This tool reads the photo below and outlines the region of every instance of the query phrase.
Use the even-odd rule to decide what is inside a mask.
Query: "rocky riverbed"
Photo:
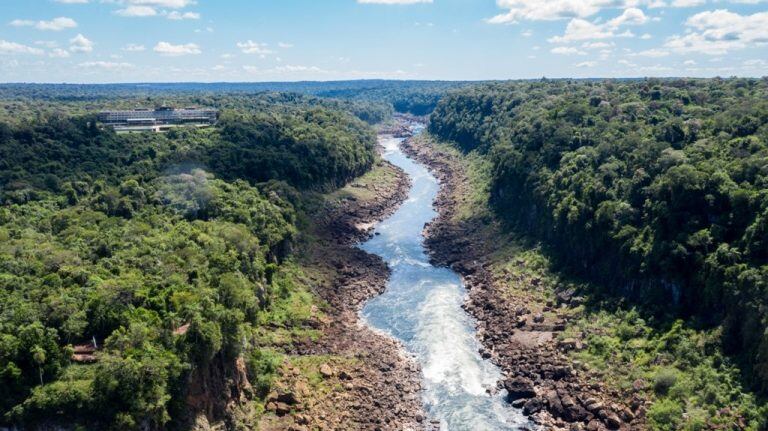
[[[305,266],[312,269],[315,293],[327,304],[316,324],[321,335],[315,340],[309,340],[295,347],[295,355],[318,357],[328,356],[318,370],[328,393],[311,393],[310,385],[303,372],[296,367],[284,369],[275,389],[268,397],[267,410],[277,413],[261,423],[262,429],[299,431],[312,429],[397,430],[420,430],[428,427],[421,400],[420,369],[416,363],[404,355],[402,347],[397,342],[362,325],[359,319],[360,309],[367,300],[383,292],[389,273],[386,264],[379,258],[353,246],[371,235],[372,226],[392,213],[406,197],[410,184],[408,178],[402,171],[382,160],[377,170],[389,171],[388,184],[356,182],[347,187],[364,192],[366,198],[344,197],[329,203],[313,217],[315,238],[307,245]]]
[[[435,264],[449,266],[462,275],[470,292],[465,307],[478,321],[478,333],[483,345],[481,355],[491,359],[503,369],[505,376],[500,385],[507,389],[511,405],[519,407],[544,429],[565,430],[644,429],[646,401],[639,395],[641,388],[623,392],[609,387],[567,356],[567,351],[583,348],[581,338],[563,339],[557,335],[565,328],[570,316],[569,310],[582,300],[571,292],[558,292],[558,302],[542,303],[525,294],[512,294],[504,287],[511,281],[537,286],[540,280],[534,279],[509,280],[512,275],[494,271],[494,245],[500,237],[492,220],[472,219],[457,221],[456,212],[461,200],[470,195],[470,185],[459,156],[437,149],[426,137],[405,141],[403,148],[406,153],[430,167],[441,184],[441,190],[435,203],[440,216],[426,227],[426,245]]]

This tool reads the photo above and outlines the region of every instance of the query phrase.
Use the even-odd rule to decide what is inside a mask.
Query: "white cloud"
[[[636,8],[642,5],[646,5],[650,7],[658,7],[662,4],[657,0],[549,0],[545,1],[539,0],[496,0],[499,8],[508,10],[507,12],[494,16],[486,21],[493,24],[510,24],[525,20],[533,21],[584,18],[592,16],[606,8],[616,8],[621,9]]]
[[[672,7],[680,8],[693,7],[699,6],[705,4],[707,0],[674,0],[671,4]]]
[[[168,19],[175,20],[196,20],[200,19],[201,15],[196,12],[186,12],[182,13],[177,11],[171,11],[167,16]]]
[[[249,66],[247,65],[242,68],[249,73],[266,75],[279,74],[299,74],[303,73],[326,74],[330,73],[332,72],[315,66],[291,65],[287,65],[279,66],[267,69],[262,69],[256,66]]]
[[[132,5],[125,8],[116,10],[114,13],[117,15],[125,17],[147,17],[156,16],[158,13],[155,8],[148,6]]]
[[[16,19],[9,23],[9,25],[17,27],[28,26],[34,26],[35,22],[30,20],[26,20]]]
[[[594,67],[598,64],[594,61],[584,61],[586,62],[582,62],[575,65],[575,67],[580,68],[589,68]]]
[[[263,57],[274,52],[268,49],[268,44],[255,42],[251,40],[248,40],[244,42],[238,42],[236,45],[243,53],[248,54],[255,54],[259,55]]]
[[[768,43],[768,12],[761,12],[750,15],[740,15],[723,9],[711,11],[701,12],[689,18],[685,25],[693,30],[687,34],[673,36],[667,40],[664,47],[680,53],[698,52],[710,55],[722,55],[732,50],[742,49],[752,45]]]
[[[561,47],[555,47],[549,51],[554,54],[565,55],[586,55],[586,52],[573,47],[559,46]]]
[[[192,43],[176,45],[166,42],[160,42],[152,49],[156,52],[162,55],[169,56],[197,55],[203,53],[197,44]]]
[[[16,19],[10,22],[10,25],[18,27],[27,26],[34,26],[36,29],[44,31],[60,31],[65,29],[77,27],[77,23],[73,19],[66,17],[58,17],[48,21],[36,21]]]
[[[144,45],[129,43],[123,47],[123,51],[132,52],[138,52],[145,51],[145,48],[146,49]]]
[[[40,49],[0,39],[0,55],[7,54],[24,54],[41,55],[45,52]]]
[[[628,31],[621,33],[616,33],[621,26],[630,25],[642,25],[649,20],[642,10],[635,8],[625,9],[622,14],[605,23],[599,23],[591,22],[581,18],[572,18],[566,27],[564,35],[553,37],[547,40],[552,43],[566,43],[577,41],[595,39],[604,39],[618,37],[631,37],[635,35]]]
[[[92,62],[86,62],[78,64],[79,67],[92,69],[115,70],[121,70],[133,68],[134,64],[128,63],[109,62],[103,61],[94,61]]]
[[[63,49],[59,48],[55,48],[47,55],[52,58],[66,58],[70,57],[70,53],[67,51]]]
[[[619,16],[613,19],[608,22],[608,26],[614,28],[618,27],[622,25],[640,25],[644,24],[648,21],[647,17],[641,9],[635,8],[628,8]]]
[[[89,0],[54,0],[55,2],[65,4],[84,4],[89,3]]]
[[[615,43],[599,42],[584,42],[581,46],[582,48],[589,49],[600,49],[609,48],[615,45],[613,44]]]
[[[605,25],[595,24],[586,20],[578,18],[574,18],[567,24],[564,36],[556,36],[547,40],[552,43],[566,43],[574,41],[593,39],[604,39],[614,37],[614,31]]]
[[[69,50],[73,52],[85,53],[92,52],[94,43],[81,34],[79,34],[73,38],[69,40],[70,44]]]
[[[646,40],[652,39],[652,35],[648,33],[644,33],[639,39]]]
[[[50,49],[58,47],[58,43],[56,41],[44,40],[40,40],[34,42],[36,46],[37,45],[43,46]]]
[[[279,48],[286,49],[292,48],[295,46],[291,43],[279,42],[278,45]]]
[[[692,60],[687,60],[682,64],[690,66],[698,64],[695,62],[697,61]]]
[[[364,4],[375,4],[396,5],[403,5],[423,3],[432,3],[434,0],[357,0],[357,3]]]
[[[632,55],[654,58],[658,58],[665,57],[669,55],[669,52],[665,50],[661,49],[649,49],[634,54]]]

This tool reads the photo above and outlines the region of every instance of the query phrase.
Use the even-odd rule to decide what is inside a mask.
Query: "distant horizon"
[[[537,78],[480,79],[417,79],[377,78],[314,80],[288,80],[282,81],[278,80],[260,81],[137,81],[113,82],[0,82],[0,86],[23,85],[99,86],[122,85],[152,85],[197,84],[201,85],[234,84],[246,85],[251,84],[286,84],[319,83],[371,82],[421,82],[454,83],[514,82],[547,80],[558,81],[572,80],[577,81],[637,80],[666,80],[687,79],[696,80],[719,79],[768,79],[768,74],[757,76],[717,76],[707,77],[685,76],[637,76],[615,77],[550,77],[546,76]]]
[[[107,84],[149,82],[327,82],[364,79],[472,81],[536,79],[545,76],[560,79],[658,77],[681,76],[703,78],[722,76],[757,77],[768,75],[768,0],[483,0],[295,0],[289,1],[201,0],[6,0],[0,6],[0,79],[7,83],[40,83]]]

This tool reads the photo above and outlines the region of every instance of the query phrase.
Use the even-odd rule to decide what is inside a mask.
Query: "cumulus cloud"
[[[113,70],[129,69],[134,67],[134,65],[130,63],[107,62],[105,61],[95,61],[91,62],[86,62],[78,64],[79,67],[92,69]]]
[[[169,56],[197,55],[203,53],[198,45],[193,43],[174,45],[170,43],[166,42],[160,42],[152,49],[156,52],[162,55]]]
[[[37,21],[16,19],[10,22],[10,25],[18,27],[28,26],[32,26],[39,30],[46,31],[60,31],[65,29],[77,27],[77,22],[70,18],[66,17],[58,17],[48,21],[43,21],[45,20]]]
[[[73,38],[69,40],[70,44],[69,50],[72,52],[81,53],[90,53],[93,49],[94,43],[81,34],[79,34]]]
[[[147,17],[156,16],[158,13],[155,8],[148,6],[132,5],[125,8],[116,10],[114,13],[117,15],[125,17]]]
[[[70,57],[70,53],[67,51],[63,49],[59,48],[56,48],[49,52],[49,57],[54,58],[66,58]]]
[[[667,48],[680,53],[698,52],[710,55],[722,55],[732,50],[742,49],[754,45],[768,43],[768,12],[761,12],[750,15],[742,15],[722,9],[718,10],[701,12],[689,18],[685,23],[692,31],[684,35],[676,35],[669,38],[664,45]]]
[[[667,51],[662,49],[649,49],[642,51],[632,54],[632,55],[645,57],[656,58],[666,57],[671,54]]]
[[[572,18],[566,27],[564,35],[550,38],[548,42],[555,43],[569,43],[569,42],[595,39],[605,39],[617,37],[630,37],[635,35],[628,31],[618,33],[620,27],[630,25],[643,25],[649,20],[642,10],[635,8],[625,9],[622,14],[605,23],[594,23],[581,18]]]
[[[196,12],[184,12],[184,13],[176,11],[171,11],[173,12],[168,13],[167,18],[173,20],[196,20],[200,19],[201,15]]]
[[[237,46],[243,53],[248,54],[255,54],[259,55],[263,57],[273,53],[273,51],[269,49],[267,43],[261,43],[255,42],[251,40],[248,40],[244,42],[238,42]]]
[[[545,1],[537,0],[496,0],[499,8],[508,10],[507,12],[494,16],[486,21],[493,24],[512,24],[523,20],[534,21],[542,21],[579,18],[585,18],[595,15],[603,9],[610,8],[626,9],[638,7],[644,5],[651,7],[657,7],[663,4],[658,0],[549,0]]]
[[[21,44],[0,39],[0,55],[15,54],[23,54],[42,55],[44,52],[40,49]]]
[[[138,52],[145,51],[145,48],[146,49],[144,45],[129,43],[123,47],[123,51],[132,52]]]
[[[550,50],[551,53],[561,55],[586,55],[586,52],[573,47],[559,46],[561,47],[556,47]]]
[[[672,7],[681,8],[690,7],[694,7],[706,4],[706,0],[673,0],[671,4]]]

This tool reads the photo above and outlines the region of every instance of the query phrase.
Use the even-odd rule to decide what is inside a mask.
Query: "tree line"
[[[334,189],[370,168],[375,159],[375,135],[370,127],[344,110],[301,101],[250,102],[251,108],[225,111],[217,128],[201,130],[181,128],[164,134],[119,134],[99,127],[91,115],[43,115],[0,124],[0,424],[28,426],[59,424],[96,429],[170,429],[183,427],[187,412],[185,398],[195,373],[213,365],[229,364],[244,355],[257,395],[266,395],[274,360],[262,350],[264,332],[306,333],[313,299],[292,257],[292,246],[298,235],[303,192]],[[86,353],[81,361],[72,359],[85,345]],[[244,99],[232,99],[224,103],[245,103]],[[39,101],[23,100],[32,107]]]
[[[481,85],[447,95],[431,115],[429,132],[454,143],[463,150],[483,153],[493,164],[492,202],[495,212],[511,226],[545,242],[560,265],[573,274],[596,281],[593,293],[624,299],[658,315],[682,317],[703,327],[723,326],[722,347],[741,360],[746,378],[758,390],[768,389],[768,79],[699,79],[514,82]]]

